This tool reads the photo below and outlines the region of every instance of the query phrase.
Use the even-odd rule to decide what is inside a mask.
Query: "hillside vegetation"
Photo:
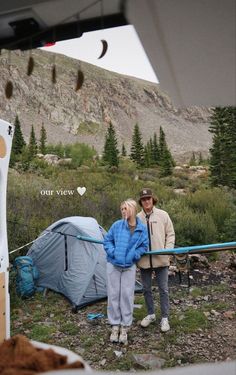
[[[187,170],[176,171],[172,176],[161,178],[159,170],[155,168],[138,169],[130,160],[122,159],[120,163],[119,171],[113,172],[105,166],[97,166],[94,160],[94,166],[83,166],[72,169],[60,166],[49,166],[40,168],[37,163],[36,173],[18,171],[12,168],[9,173],[8,196],[8,224],[9,248],[12,249],[24,244],[35,238],[49,225],[56,220],[69,216],[93,216],[106,230],[116,220],[120,217],[119,206],[122,201],[129,197],[137,199],[140,190],[144,187],[151,187],[158,197],[158,207],[168,211],[173,221],[176,232],[176,242],[178,246],[195,245],[235,240],[236,226],[236,197],[235,190],[224,187],[212,188],[209,184],[207,173],[197,178]],[[86,187],[86,192],[82,197],[78,194],[77,187]]]

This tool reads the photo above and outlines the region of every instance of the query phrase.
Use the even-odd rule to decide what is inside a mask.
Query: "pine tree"
[[[173,158],[168,148],[165,137],[165,134],[162,128],[163,127],[160,127],[159,146],[160,161],[159,163],[161,170],[161,175],[164,176],[170,175],[172,172],[173,167],[175,163]]]
[[[229,185],[230,173],[231,173],[230,168],[229,159],[231,158],[229,154],[230,134],[230,129],[227,130],[229,115],[227,107],[216,107],[213,111],[211,118],[211,124],[209,130],[213,135],[213,144],[210,150],[211,157],[210,158],[210,162],[211,180],[213,185]]]
[[[146,146],[144,146],[144,160],[146,156],[145,155],[145,147],[146,149],[147,153],[148,151],[149,166],[153,165],[154,162],[152,161],[154,160],[153,157],[154,157],[153,154],[153,141],[151,137],[150,138],[148,142],[147,142]],[[145,165],[145,162],[144,163]]]
[[[201,151],[199,154],[198,165],[202,165],[204,162]]]
[[[105,139],[105,143],[103,153],[103,161],[111,167],[112,166],[118,167],[119,163],[119,151],[117,145],[117,140],[114,127],[113,127],[112,123],[110,123]]]
[[[127,153],[124,143],[122,145],[122,150],[121,155],[124,157],[128,156],[127,155]]]
[[[18,161],[21,154],[25,145],[25,143],[21,129],[20,120],[19,122],[18,114],[15,119],[14,125],[15,127],[14,138],[13,136],[10,163],[10,167],[13,167],[16,161]]]
[[[162,128],[163,127],[160,127],[159,136],[159,146],[160,158],[162,157],[163,151],[166,146],[165,134]]]
[[[13,166],[15,163],[19,158],[20,154],[21,154],[26,143],[25,143],[21,129],[21,125],[19,119],[17,114],[14,124],[15,128],[14,137],[13,136],[11,155],[10,166]]]
[[[28,146],[28,150],[29,160],[31,160],[36,156],[37,152],[37,145],[34,129],[33,125],[31,129],[29,144]]]
[[[228,170],[228,186],[233,187],[231,188],[236,188],[236,107],[227,107],[227,112],[226,119],[227,123],[226,134],[226,144],[228,159],[228,164],[227,162]]]
[[[47,137],[46,130],[43,124],[42,125],[40,135],[40,142],[39,149],[42,154],[45,154],[46,152],[46,141]]]
[[[150,167],[152,164],[153,159],[152,158],[152,146],[149,140],[146,145],[144,147],[144,166],[146,167]]]
[[[157,165],[160,163],[160,152],[157,139],[157,135],[158,134],[154,133],[153,142],[153,162],[156,166]]]
[[[194,152],[192,152],[192,155],[190,159],[189,164],[191,166],[195,166],[196,164],[196,156]]]
[[[132,138],[131,152],[130,156],[132,160],[136,162],[139,166],[143,166],[144,162],[144,148],[142,140],[141,132],[140,131],[137,122],[134,128],[134,132]]]
[[[167,176],[172,174],[173,167],[173,163],[171,155],[167,147],[164,147],[162,151],[162,155],[160,161],[161,172],[161,176]]]

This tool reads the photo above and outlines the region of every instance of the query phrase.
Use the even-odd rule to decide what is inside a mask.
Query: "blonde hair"
[[[135,200],[130,198],[126,200],[121,203],[120,207],[125,206],[131,210],[131,214],[134,216],[136,216],[137,212],[137,204]]]

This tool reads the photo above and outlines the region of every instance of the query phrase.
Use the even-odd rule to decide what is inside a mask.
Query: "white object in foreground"
[[[67,363],[70,364],[74,362],[79,361],[84,365],[84,368],[82,369],[73,369],[77,372],[76,373],[79,371],[87,371],[91,372],[92,371],[89,365],[84,361],[82,357],[71,351],[65,348],[53,345],[35,341],[31,340],[32,345],[36,347],[36,348],[45,349],[51,349],[57,353],[58,354],[62,355],[67,356]],[[57,370],[56,372],[60,373],[58,374],[63,374],[65,370]],[[51,371],[50,372],[46,372],[47,374],[51,373]],[[52,371],[53,374],[55,372],[53,371]]]
[[[5,339],[9,338],[10,334],[10,307],[8,286],[9,282],[9,269],[8,246],[7,236],[6,213],[6,199],[7,181],[8,169],[10,157],[12,141],[14,131],[14,127],[10,124],[0,119],[0,343]]]

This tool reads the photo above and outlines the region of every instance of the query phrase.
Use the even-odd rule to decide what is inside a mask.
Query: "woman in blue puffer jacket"
[[[148,249],[148,236],[146,227],[136,215],[137,211],[137,205],[134,200],[129,199],[121,203],[121,209],[122,219],[117,221],[112,225],[104,239],[104,247],[107,254],[107,282],[108,304],[107,310],[108,312],[108,320],[112,327],[110,341],[113,342],[127,343],[127,329],[131,326],[133,317],[134,292],[135,286],[136,263]]]

